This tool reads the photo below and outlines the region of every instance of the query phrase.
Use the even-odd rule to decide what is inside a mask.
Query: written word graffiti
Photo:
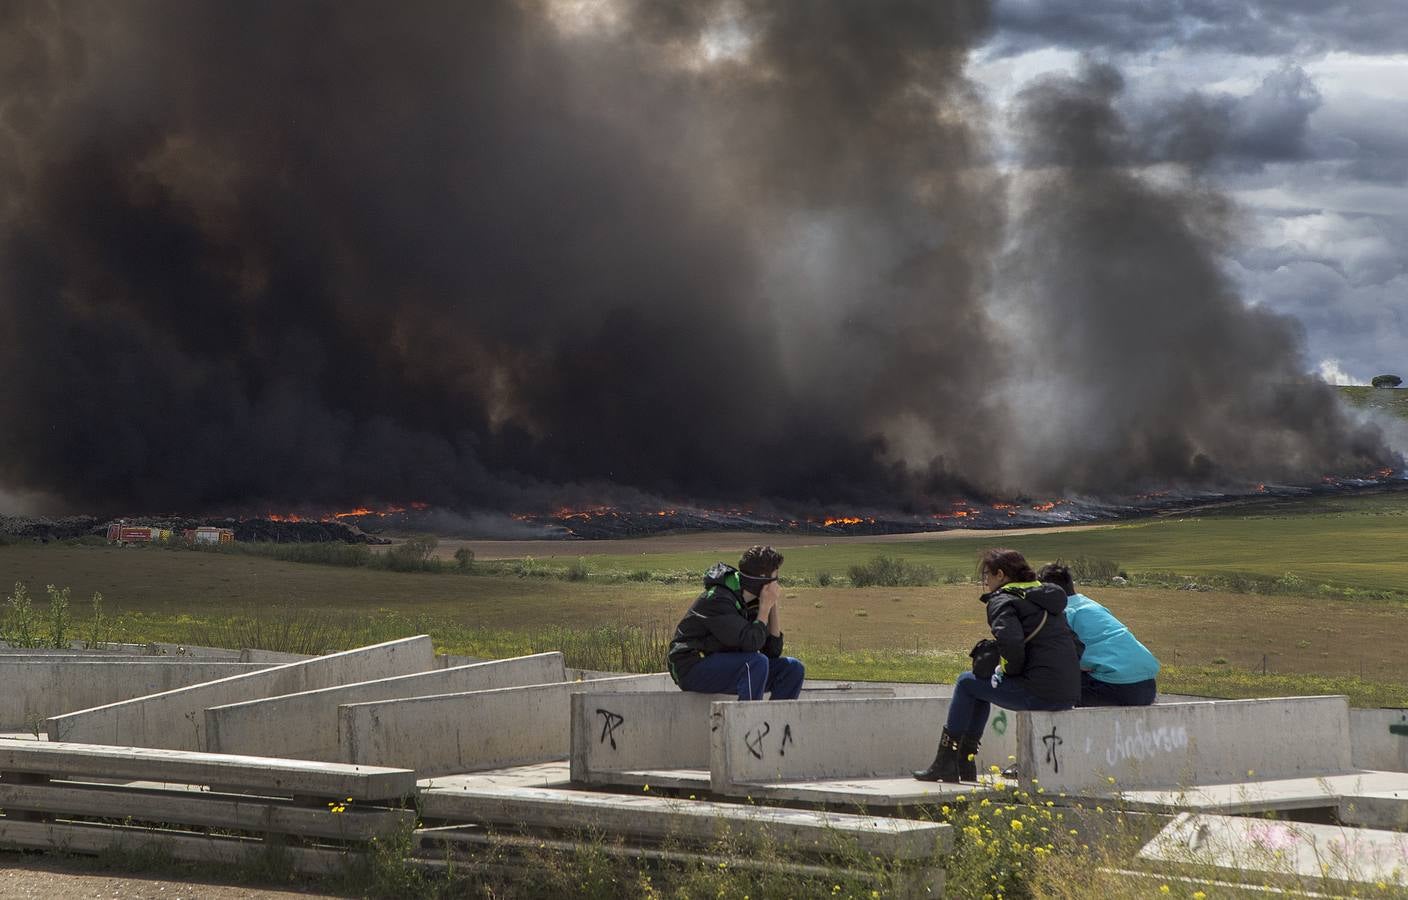
[[[1160,753],[1171,753],[1187,748],[1189,741],[1185,726],[1163,726],[1147,731],[1142,722],[1136,720],[1132,734],[1126,734],[1122,729],[1120,722],[1116,719],[1112,744],[1106,751],[1106,763],[1112,766],[1124,761],[1141,761],[1149,759]]]
[[[617,743],[615,739],[616,729],[624,723],[624,717],[614,712],[601,708],[597,708],[596,713],[603,717],[603,726],[599,743],[605,743],[609,740],[612,749],[617,750]]]
[[[1054,773],[1059,773],[1059,761],[1057,749],[1063,743],[1063,739],[1058,736],[1056,727],[1054,724],[1049,735],[1043,735],[1042,741],[1046,748],[1045,762],[1050,765]]]
[[[758,728],[744,734],[745,745],[749,753],[757,759],[763,759],[763,739],[771,732],[770,723],[765,722]]]
[[[786,746],[790,743],[795,743],[789,723],[784,725],[784,729],[779,751],[780,756],[785,756],[786,750]]]

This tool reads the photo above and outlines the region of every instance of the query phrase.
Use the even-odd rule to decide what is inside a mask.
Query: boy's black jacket
[[[677,684],[703,656],[719,652],[762,652],[773,659],[782,655],[783,637],[769,635],[765,622],[759,620],[757,603],[745,604],[737,570],[723,563],[717,563],[705,574],[703,591],[694,602],[678,625],[668,652],[669,671]]]

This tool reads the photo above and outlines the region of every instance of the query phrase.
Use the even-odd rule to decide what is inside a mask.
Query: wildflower
[[[1111,784],[1114,784],[1116,780],[1113,776],[1107,776],[1107,782]]]
[[[1009,822],[1010,826],[1013,831],[1021,832],[1024,826],[1022,820],[1019,818],[1014,818]]]
[[[1103,807],[1099,806],[1095,806],[1095,812],[1098,813],[1102,813],[1104,812]]]
[[[644,784],[646,785],[643,785],[643,790],[644,792],[648,792],[650,790],[650,786],[648,784]]]
[[[940,810],[942,815],[947,816],[950,812],[950,807],[947,805],[942,805]]]
[[[1206,900],[1207,894],[1200,890],[1194,892],[1192,896],[1193,900]]]
[[[1001,770],[1000,767],[995,764],[990,765],[990,769],[991,773],[996,774],[1000,774]]]
[[[1159,890],[1160,894],[1168,894],[1172,891],[1168,884],[1161,884]]]
[[[718,869],[727,869],[727,862],[722,861],[718,863]]]
[[[689,798],[691,800],[695,800],[697,795],[691,794],[690,793]]]

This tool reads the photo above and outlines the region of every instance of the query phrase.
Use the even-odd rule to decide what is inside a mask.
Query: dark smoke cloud
[[[918,482],[880,436],[894,423],[974,406],[961,353],[982,342],[981,281],[1000,225],[979,170],[982,146],[957,110],[969,101],[960,68],[985,15],[981,2],[860,4],[616,3],[597,29],[572,20],[571,4],[477,3],[204,3],[7,4],[5,133],[12,146],[3,237],[3,479],[92,504],[174,507],[413,498],[456,504],[498,504],[564,495],[554,486],[620,484],[672,495],[848,500],[952,485],[982,441],[954,442],[950,464],[924,461]]]
[[[1094,87],[1060,89],[1072,118],[1032,101],[1032,160],[1054,167],[1021,227],[1020,269],[1058,280],[1033,292],[1029,317],[1102,363],[1048,354],[1049,382],[1088,392],[1088,407],[1054,449],[1001,435],[1005,344],[989,316],[992,264],[1008,236],[1004,184],[985,147],[982,111],[962,74],[969,49],[985,35],[985,2],[532,2],[9,3],[0,9],[0,482],[93,509],[181,510],[419,500],[467,509],[670,498],[914,507],[955,494],[1065,484],[1097,491],[1177,477],[1209,480],[1249,471],[1313,473],[1386,454],[1338,420],[1326,395],[1285,386],[1297,369],[1295,337],[1282,319],[1243,309],[1214,272],[1221,219],[1210,196],[1152,191],[1118,170],[1127,143],[1105,102],[1074,102]],[[1122,236],[1138,265],[1119,263],[1101,242],[1126,218],[1143,225]],[[1172,275],[1137,308],[1117,300],[1151,279]],[[1067,257],[1053,272],[1033,254],[1051,242]],[[1152,324],[1166,351],[1130,352]],[[1128,388],[1149,381],[1162,408]]]
[[[1305,379],[1299,351],[1303,338],[1293,319],[1240,302],[1219,262],[1219,253],[1235,246],[1242,222],[1223,198],[1206,188],[1192,168],[1162,175],[1162,180],[1135,174],[1143,150],[1116,109],[1124,80],[1109,66],[1088,65],[1080,77],[1050,77],[1023,90],[1015,118],[1029,170],[1019,182],[1021,239],[1009,258],[1011,284],[1022,293],[1039,359],[1029,377],[1043,381],[1031,418],[1043,423],[1051,453],[1026,462],[1032,483],[1088,489],[1148,486],[1151,471],[1184,485],[1226,479],[1302,480],[1331,468],[1363,469],[1384,457],[1378,430],[1350,424],[1330,388]],[[1061,441],[1054,425],[1077,430],[1079,441]]]

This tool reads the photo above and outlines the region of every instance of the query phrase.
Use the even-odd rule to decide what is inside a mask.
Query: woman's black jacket
[[[1003,658],[1004,679],[1018,683],[1036,696],[1055,702],[1079,703],[1081,695],[1081,679],[1079,661],[1084,648],[1067,623],[1064,613],[1067,603],[1065,591],[1053,585],[1036,582],[1013,582],[983,596],[989,625]],[[1041,624],[1043,612],[1047,614],[1046,623],[1028,643],[1023,640]]]

